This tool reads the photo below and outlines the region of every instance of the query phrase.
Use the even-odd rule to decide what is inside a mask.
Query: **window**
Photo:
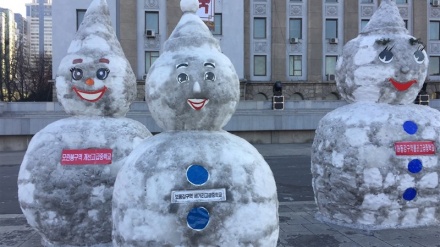
[[[289,60],[289,76],[302,76],[302,56],[300,55],[291,55]]]
[[[361,20],[361,31],[364,29],[367,24],[368,24],[369,20],[366,19],[362,19],[364,20]]]
[[[404,20],[405,28],[408,29],[408,20]]]
[[[337,0],[327,0],[324,2],[329,3],[336,3],[339,1]]]
[[[76,12],[77,28],[78,31],[79,27],[83,20],[85,15],[86,11],[85,9],[77,9]]]
[[[290,19],[289,22],[289,38],[297,38],[301,39],[302,37],[302,19]]]
[[[266,38],[266,18],[254,18],[254,39],[262,39]]]
[[[399,4],[407,4],[408,2],[408,0],[396,0],[396,3]]]
[[[146,51],[145,54],[145,73],[147,74],[152,65],[156,60],[159,56],[159,52],[157,51]]]
[[[266,56],[264,55],[258,55],[254,56],[254,76],[266,76]]]
[[[336,64],[337,60],[337,56],[326,56],[325,61],[325,71],[326,75],[334,75],[335,73]]]
[[[373,0],[361,0],[361,3],[373,3]]]
[[[432,76],[440,76],[440,57],[438,56],[431,56],[429,59],[429,75]]]
[[[212,30],[212,34],[217,35],[221,35],[222,33],[222,14],[215,14],[214,17],[214,30]]]
[[[430,21],[429,26],[429,39],[432,40],[440,40],[440,21]]]
[[[157,35],[159,32],[159,13],[157,12],[145,12],[145,29],[148,30],[153,30]]]
[[[326,28],[325,33],[326,36],[325,37],[326,39],[337,38],[338,36],[338,24],[336,19],[326,19],[325,28]]]

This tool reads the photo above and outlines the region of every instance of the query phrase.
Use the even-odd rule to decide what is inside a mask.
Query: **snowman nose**
[[[193,92],[196,93],[200,93],[201,92],[201,88],[199,83],[196,81],[193,86]]]
[[[401,70],[402,73],[407,74],[409,71],[410,70],[408,66],[402,66],[400,70]]]
[[[85,82],[87,85],[92,86],[94,85],[94,80],[92,78],[88,78]]]

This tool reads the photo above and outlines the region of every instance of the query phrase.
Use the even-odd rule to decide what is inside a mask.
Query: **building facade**
[[[242,100],[271,100],[273,95],[273,86],[276,81],[282,82],[285,100],[335,100],[339,98],[334,79],[336,61],[346,42],[356,37],[369,20],[380,4],[379,0],[198,0],[204,3],[214,4],[215,27],[212,34],[220,41],[222,52],[232,60],[240,79]],[[139,81],[139,100],[143,99],[143,84],[149,68],[160,54],[164,43],[171,33],[182,15],[178,1],[144,0],[107,0],[113,20],[113,24],[125,53]],[[410,33],[424,42],[430,58],[430,64],[427,90],[431,97],[440,98],[440,10],[439,1],[431,0],[395,0]],[[55,24],[53,35],[54,78],[61,58],[65,56],[68,47],[85,10],[92,0],[58,0],[53,3],[53,20]]]
[[[17,39],[16,28],[16,24],[14,18],[14,14],[11,10],[7,9],[0,8],[0,88],[3,92],[0,92],[0,99],[3,99],[4,95],[4,91],[3,90],[7,83],[6,82],[12,79],[12,62],[14,58],[15,54],[15,46]]]
[[[53,43],[52,34],[52,0],[32,0],[32,3],[26,4],[26,18],[28,22],[28,35],[27,39],[29,43],[29,55],[32,62],[36,58],[41,54],[52,55],[52,41]]]

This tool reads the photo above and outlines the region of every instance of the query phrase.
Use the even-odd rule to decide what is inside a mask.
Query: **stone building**
[[[346,41],[355,38],[380,4],[380,0],[198,0],[202,3],[213,4],[213,14],[215,22],[214,36],[220,40],[222,50],[233,62],[241,81],[241,100],[272,100],[274,81],[281,81],[283,86],[283,94],[286,100],[335,100],[339,98],[334,79],[334,71],[337,59]],[[138,79],[138,99],[142,101],[144,80],[150,66],[160,54],[164,43],[178,22],[181,14],[178,0],[107,0],[118,36],[125,53]],[[408,29],[412,35],[422,40],[430,57],[430,66],[427,91],[431,98],[440,98],[440,5],[438,0],[395,0]],[[52,3],[53,33],[53,55],[54,77],[61,59],[65,54],[69,44],[84,13],[91,0],[57,0]]]

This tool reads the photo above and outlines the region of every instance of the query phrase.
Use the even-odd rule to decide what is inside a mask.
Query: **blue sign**
[[[204,229],[205,229],[209,222],[210,218],[210,216],[208,210],[203,207],[198,207],[191,209],[187,216],[187,223],[190,228],[194,230],[200,231]]]
[[[191,165],[187,170],[187,178],[189,182],[195,185],[199,185],[198,186],[205,184],[208,181],[209,177],[209,173],[203,166],[199,165]]]

